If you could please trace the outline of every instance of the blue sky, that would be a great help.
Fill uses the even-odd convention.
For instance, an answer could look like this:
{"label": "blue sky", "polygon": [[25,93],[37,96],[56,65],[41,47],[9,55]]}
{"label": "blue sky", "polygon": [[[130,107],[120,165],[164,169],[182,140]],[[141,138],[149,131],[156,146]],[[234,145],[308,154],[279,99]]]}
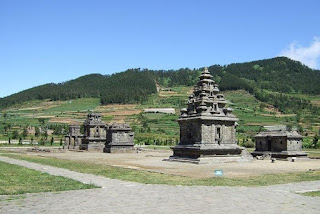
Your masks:
{"label": "blue sky", "polygon": [[123,71],[129,68],[170,69],[177,69],[183,67],[195,68],[217,64],[225,65],[234,62],[243,62],[268,58],[284,55],[303,62],[313,68],[320,69],[320,1],[316,0],[267,0],[254,1],[176,0],[116,0],[118,1],[98,0],[0,0],[0,71],[1,77],[0,98],[34,86],[52,82],[56,83],[73,79],[86,74],[94,73],[109,74]]}

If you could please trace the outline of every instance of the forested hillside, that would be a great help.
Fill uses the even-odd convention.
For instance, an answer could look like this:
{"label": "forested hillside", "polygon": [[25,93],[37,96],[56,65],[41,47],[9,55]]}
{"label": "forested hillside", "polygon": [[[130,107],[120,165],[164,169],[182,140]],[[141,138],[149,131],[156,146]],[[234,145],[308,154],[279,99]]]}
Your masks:
{"label": "forested hillside", "polygon": [[[0,99],[0,108],[4,108],[30,100],[40,99],[64,100],[87,97],[99,97],[102,104],[111,103],[137,103],[144,100],[153,93],[156,93],[156,83],[164,87],[169,87],[181,85],[188,86],[194,85],[198,80],[198,76],[203,68],[195,69],[184,68],[177,70],[166,70],[130,69],[124,72],[118,73],[112,75],[90,74],[67,82],[56,84],[47,84],[29,89],[7,97]],[[228,90],[245,89],[261,101],[271,103],[284,112],[307,109],[314,111],[318,111],[318,109],[313,107],[310,102],[301,98],[297,98],[286,95],[291,93],[320,94],[320,71],[311,69],[303,65],[299,62],[291,60],[285,57],[279,57],[275,58],[244,63],[236,63],[225,66],[217,65],[210,66],[209,70],[218,84],[221,90]]]}
{"label": "forested hillside", "polygon": [[149,94],[156,93],[156,87],[153,76],[147,72],[141,72],[137,69],[131,69],[124,72],[111,75],[92,74],[83,76],[73,80],[57,84],[50,83],[19,92],[10,96],[0,99],[0,108],[4,108],[16,104],[31,100],[39,99],[64,100],[79,98],[86,98],[93,97],[100,98],[102,104],[109,103],[130,103],[139,102],[147,98]]}

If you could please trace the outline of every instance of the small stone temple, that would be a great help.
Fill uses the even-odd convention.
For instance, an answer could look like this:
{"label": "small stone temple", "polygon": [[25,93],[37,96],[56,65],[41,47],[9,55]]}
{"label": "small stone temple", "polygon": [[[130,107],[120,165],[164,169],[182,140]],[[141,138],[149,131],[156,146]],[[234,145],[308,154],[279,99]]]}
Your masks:
{"label": "small stone temple", "polygon": [[79,149],[80,144],[81,146],[81,140],[82,142],[83,135],[81,135],[80,130],[80,126],[78,125],[69,125],[69,131],[68,135],[65,136],[65,143],[64,148],[67,149]]}
{"label": "small stone temple", "polygon": [[174,154],[167,160],[172,161],[182,161],[195,163],[245,161],[252,159],[252,156],[243,147],[239,147],[236,143],[236,121],[238,120],[232,112],[232,108],[226,108],[226,101],[223,94],[220,93],[217,85],[206,67],[199,77],[199,81],[197,85],[194,86],[194,91],[189,97],[187,108],[181,109],[181,114],[178,120],[180,128],[180,141],[178,145],[172,148]]}
{"label": "small stone temple", "polygon": [[128,124],[124,123],[112,123],[107,129],[107,135],[106,140],[105,147],[103,151],[107,153],[116,153],[133,152],[134,150],[134,133],[133,133],[131,128]]}
{"label": "small stone temple", "polygon": [[255,138],[256,150],[251,154],[255,157],[259,156],[266,157],[283,159],[292,160],[293,157],[297,159],[307,158],[307,153],[302,152],[302,137],[297,131],[277,130],[266,130],[268,131],[263,131],[256,135]]}
{"label": "small stone temple", "polygon": [[80,146],[80,149],[85,150],[98,150],[103,151],[104,146],[106,141],[106,124],[102,122],[101,118],[101,114],[97,113],[88,113],[87,118],[84,123],[84,137]]}

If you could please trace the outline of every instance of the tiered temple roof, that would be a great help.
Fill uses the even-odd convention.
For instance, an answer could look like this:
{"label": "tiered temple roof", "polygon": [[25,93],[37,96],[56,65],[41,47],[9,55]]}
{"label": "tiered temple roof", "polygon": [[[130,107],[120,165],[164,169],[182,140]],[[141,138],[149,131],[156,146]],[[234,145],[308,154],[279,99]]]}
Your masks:
{"label": "tiered temple roof", "polygon": [[199,77],[199,82],[194,87],[193,93],[189,97],[188,104],[187,108],[181,109],[181,118],[186,117],[203,116],[226,117],[236,117],[232,113],[232,108],[225,108],[226,102],[224,95],[220,93],[218,86],[213,79],[213,77],[210,73],[206,67]]}

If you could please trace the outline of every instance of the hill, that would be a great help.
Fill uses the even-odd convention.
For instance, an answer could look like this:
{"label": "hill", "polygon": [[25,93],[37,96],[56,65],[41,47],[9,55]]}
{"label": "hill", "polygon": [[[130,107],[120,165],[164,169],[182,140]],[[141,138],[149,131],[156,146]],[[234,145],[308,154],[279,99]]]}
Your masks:
{"label": "hill", "polygon": [[[107,104],[118,103],[122,104],[131,103],[141,103],[147,100],[148,96],[157,92],[157,83],[163,87],[186,86],[193,86],[198,80],[198,76],[203,68],[195,69],[184,68],[177,70],[166,70],[130,69],[124,72],[118,73],[111,75],[92,74],[80,77],[76,79],[62,83],[56,84],[47,84],[29,89],[7,97],[0,99],[0,108],[6,108],[26,101],[50,99],[51,100],[65,100],[79,98],[99,98],[101,104]],[[284,113],[301,113],[306,109],[315,113],[319,113],[319,109],[311,104],[310,100],[301,97],[287,95],[302,94],[316,95],[320,94],[320,71],[311,69],[299,62],[283,57],[275,58],[243,63],[236,63],[225,66],[217,65],[210,66],[209,70],[218,84],[221,90],[237,90],[242,89],[247,91],[255,96],[259,100],[273,105]]]}
{"label": "hill", "polygon": [[42,100],[49,99],[54,101],[57,100],[65,100],[79,98],[100,98],[102,104],[107,103],[127,103],[143,101],[145,99],[151,94],[157,92],[153,76],[145,72],[141,72],[137,69],[132,69],[125,72],[110,75],[92,74],[83,76],[73,80],[57,84],[52,83],[43,85],[22,91],[18,93],[0,99],[0,108],[6,108],[21,103],[32,100]]}

